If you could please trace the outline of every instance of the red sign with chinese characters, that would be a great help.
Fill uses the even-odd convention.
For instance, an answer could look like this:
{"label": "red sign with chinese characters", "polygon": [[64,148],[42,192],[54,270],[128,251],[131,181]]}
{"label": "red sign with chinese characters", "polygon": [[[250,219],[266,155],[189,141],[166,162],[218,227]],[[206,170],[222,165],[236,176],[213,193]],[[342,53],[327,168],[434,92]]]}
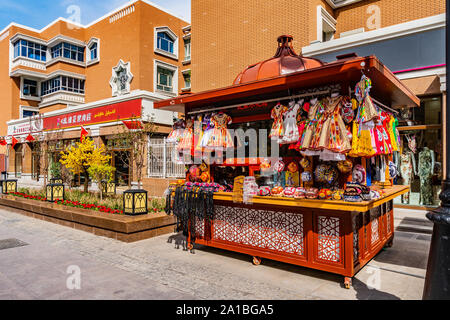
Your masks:
{"label": "red sign with chinese characters", "polygon": [[127,101],[80,111],[44,118],[44,126],[45,130],[49,130],[84,126],[102,123],[124,120],[141,117],[142,109],[142,103],[141,99],[134,99],[136,100]]}

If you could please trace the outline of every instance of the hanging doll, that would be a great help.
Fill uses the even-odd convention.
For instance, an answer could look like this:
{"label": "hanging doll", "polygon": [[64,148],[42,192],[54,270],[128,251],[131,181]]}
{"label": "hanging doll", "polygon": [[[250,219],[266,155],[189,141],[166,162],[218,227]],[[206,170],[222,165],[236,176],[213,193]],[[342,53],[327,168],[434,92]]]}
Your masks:
{"label": "hanging doll", "polygon": [[228,125],[232,123],[232,118],[226,114],[222,112],[211,117],[211,121],[214,125],[214,127],[211,131],[210,135],[209,135],[207,143],[204,147],[211,150],[221,150],[234,147],[234,142],[232,137],[227,127]]}
{"label": "hanging doll", "polygon": [[[379,114],[371,99],[369,94],[371,87],[371,80],[364,75],[363,75],[360,82],[359,81],[355,88],[355,95],[358,101],[357,103],[358,107],[357,113],[354,123],[353,121],[352,140],[352,149],[349,153],[350,156],[355,157],[371,157],[377,153],[377,149],[375,143],[375,125],[374,121],[378,120]],[[354,100],[351,101],[354,105]]]}
{"label": "hanging doll", "polygon": [[185,127],[185,121],[182,119],[178,119],[178,120],[174,122],[173,128],[168,137],[167,140],[168,143],[178,143],[183,135]]}
{"label": "hanging doll", "polygon": [[280,144],[291,144],[296,143],[299,139],[299,132],[297,122],[297,117],[300,106],[299,104],[295,103],[295,101],[291,101],[289,104],[289,108],[285,115],[284,120],[284,134]]}
{"label": "hanging doll", "polygon": [[283,120],[284,115],[288,112],[288,108],[279,103],[272,109],[271,114],[271,118],[274,120],[270,134],[269,133],[269,138],[277,140],[280,142],[283,136],[284,136],[285,130]]}

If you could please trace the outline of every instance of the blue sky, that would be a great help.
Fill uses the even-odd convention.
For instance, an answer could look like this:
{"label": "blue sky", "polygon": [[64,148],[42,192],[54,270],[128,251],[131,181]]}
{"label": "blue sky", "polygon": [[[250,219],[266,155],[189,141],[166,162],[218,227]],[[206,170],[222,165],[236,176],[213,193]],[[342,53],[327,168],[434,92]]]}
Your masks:
{"label": "blue sky", "polygon": [[[86,25],[109,12],[130,1],[128,0],[18,0],[0,0],[0,31],[12,22],[14,22],[37,29],[41,29],[59,17],[70,18],[74,12],[67,12],[67,10],[75,5],[80,8],[80,13],[81,23]],[[164,8],[173,13],[190,21],[190,0],[149,0],[152,2]]]}

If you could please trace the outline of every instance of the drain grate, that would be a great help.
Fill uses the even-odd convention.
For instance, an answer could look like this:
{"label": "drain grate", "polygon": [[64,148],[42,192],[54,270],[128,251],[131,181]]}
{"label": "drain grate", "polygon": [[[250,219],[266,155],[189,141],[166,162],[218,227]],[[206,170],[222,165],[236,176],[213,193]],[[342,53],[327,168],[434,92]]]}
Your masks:
{"label": "drain grate", "polygon": [[2,250],[19,247],[26,246],[29,244],[17,239],[6,239],[4,240],[0,240],[0,250]]}

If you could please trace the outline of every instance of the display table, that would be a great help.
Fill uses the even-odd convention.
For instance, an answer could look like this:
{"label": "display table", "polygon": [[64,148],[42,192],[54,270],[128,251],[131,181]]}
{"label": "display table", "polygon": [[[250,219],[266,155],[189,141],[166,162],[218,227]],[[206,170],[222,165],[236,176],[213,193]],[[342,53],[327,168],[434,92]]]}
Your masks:
{"label": "display table", "polygon": [[352,203],[343,201],[298,199],[254,196],[251,204],[233,203],[233,194],[220,192],[214,195],[214,213],[212,221],[195,221],[195,243],[242,253],[253,256],[253,263],[257,265],[261,262],[261,258],[266,258],[343,275],[345,287],[350,288],[351,278],[385,246],[392,246],[394,233],[393,199],[409,191],[408,186],[394,186],[385,190],[382,198],[376,200]]}

